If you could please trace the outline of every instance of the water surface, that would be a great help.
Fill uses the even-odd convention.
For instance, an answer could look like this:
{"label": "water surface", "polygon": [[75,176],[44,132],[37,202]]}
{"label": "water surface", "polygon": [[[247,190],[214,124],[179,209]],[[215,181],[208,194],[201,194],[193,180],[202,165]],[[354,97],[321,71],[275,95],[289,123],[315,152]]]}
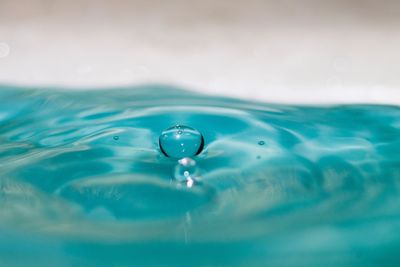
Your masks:
{"label": "water surface", "polygon": [[[144,86],[120,89],[79,91],[15,88],[3,85],[0,89],[0,266],[292,266],[399,266],[400,260],[400,108],[395,106],[357,105],[327,106],[299,106],[268,104],[202,95],[166,86]],[[179,163],[179,156],[169,157],[160,148],[160,136],[166,128],[183,125],[200,132],[202,139],[192,155]]]}

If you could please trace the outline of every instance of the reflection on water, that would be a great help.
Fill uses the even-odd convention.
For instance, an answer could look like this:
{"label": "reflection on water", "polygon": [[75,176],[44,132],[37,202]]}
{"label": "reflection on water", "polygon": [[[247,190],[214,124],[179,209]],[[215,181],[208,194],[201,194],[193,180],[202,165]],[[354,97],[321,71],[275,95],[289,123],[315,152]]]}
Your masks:
{"label": "reflection on water", "polygon": [[[200,95],[172,88],[149,86],[134,89],[75,92],[22,89],[2,87],[0,94],[0,265],[29,266],[33,264],[54,266],[199,265],[251,266],[367,266],[398,265],[400,244],[400,107],[391,106],[355,105],[323,107],[304,107],[266,104]],[[190,133],[188,139],[176,143],[178,132],[164,132],[166,140],[161,140],[163,131],[174,125],[185,125]],[[159,144],[165,144],[162,154]]]}

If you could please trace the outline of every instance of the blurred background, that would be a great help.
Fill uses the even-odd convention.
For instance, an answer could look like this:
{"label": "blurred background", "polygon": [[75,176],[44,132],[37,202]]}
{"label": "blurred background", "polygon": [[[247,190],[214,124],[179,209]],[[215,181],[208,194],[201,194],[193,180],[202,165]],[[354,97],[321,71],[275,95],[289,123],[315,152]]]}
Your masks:
{"label": "blurred background", "polygon": [[400,104],[400,1],[344,0],[327,1],[309,0],[228,0],[185,0],[153,1],[133,0],[0,0],[0,84],[37,86],[56,86],[76,88],[112,87],[153,83],[162,83],[213,94],[255,99],[271,102],[298,103],[377,103]]}

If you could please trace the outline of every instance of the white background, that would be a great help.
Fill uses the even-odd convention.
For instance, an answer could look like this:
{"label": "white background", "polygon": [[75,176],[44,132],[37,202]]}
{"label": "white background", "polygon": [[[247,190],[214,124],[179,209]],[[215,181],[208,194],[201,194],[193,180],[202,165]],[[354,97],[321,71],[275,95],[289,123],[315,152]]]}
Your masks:
{"label": "white background", "polygon": [[105,0],[0,0],[0,83],[35,86],[100,87],[152,83],[164,83],[213,94],[228,95],[274,102],[319,103],[383,103],[400,104],[400,1],[373,1],[367,0],[325,1],[215,0],[191,1]]}

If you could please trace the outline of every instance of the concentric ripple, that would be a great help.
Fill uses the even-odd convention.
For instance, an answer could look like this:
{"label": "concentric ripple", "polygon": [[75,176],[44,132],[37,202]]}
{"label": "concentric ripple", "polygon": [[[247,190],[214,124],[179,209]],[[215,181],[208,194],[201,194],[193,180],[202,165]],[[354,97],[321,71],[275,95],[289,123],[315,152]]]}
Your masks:
{"label": "concentric ripple", "polygon": [[[0,265],[31,266],[32,261],[41,266],[188,266],[192,265],[241,266],[399,266],[400,234],[400,108],[395,106],[354,105],[321,107],[276,105],[205,96],[162,85],[97,91],[77,91],[37,90],[8,87],[0,87]],[[185,125],[190,131],[190,143],[184,143],[185,148],[173,147],[184,142],[165,142],[168,151],[160,151],[160,135],[172,125]]]}

